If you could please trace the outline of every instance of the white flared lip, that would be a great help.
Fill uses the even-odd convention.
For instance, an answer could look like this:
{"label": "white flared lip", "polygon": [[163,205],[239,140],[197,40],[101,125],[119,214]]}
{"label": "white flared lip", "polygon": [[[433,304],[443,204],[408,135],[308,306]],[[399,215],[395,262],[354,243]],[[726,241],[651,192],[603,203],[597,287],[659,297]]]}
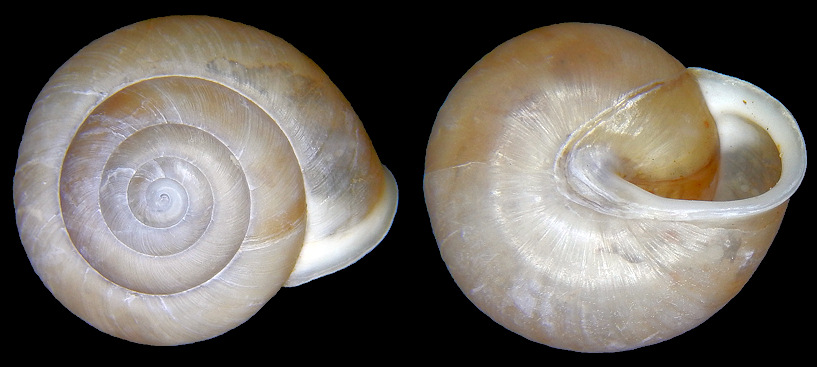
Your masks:
{"label": "white flared lip", "polygon": [[636,212],[647,213],[656,219],[683,219],[690,220],[717,217],[724,218],[749,215],[772,209],[786,202],[796,191],[804,178],[806,167],[806,149],[803,136],[794,117],[779,101],[758,87],[743,80],[701,68],[689,68],[692,74],[698,82],[706,102],[716,123],[727,116],[735,116],[752,122],[765,129],[778,147],[782,165],[781,177],[775,186],[761,195],[743,199],[727,201],[703,201],[681,200],[664,198],[639,189],[623,180],[612,185],[626,185],[630,188],[620,187],[631,195],[633,200],[629,206],[638,206]]}
{"label": "white flared lip", "polygon": [[284,287],[294,287],[341,270],[358,261],[374,249],[386,236],[393,222],[398,203],[398,190],[395,178],[387,167],[383,166],[385,191],[383,198],[367,216],[353,226],[328,237],[317,240],[306,239],[296,264]]}

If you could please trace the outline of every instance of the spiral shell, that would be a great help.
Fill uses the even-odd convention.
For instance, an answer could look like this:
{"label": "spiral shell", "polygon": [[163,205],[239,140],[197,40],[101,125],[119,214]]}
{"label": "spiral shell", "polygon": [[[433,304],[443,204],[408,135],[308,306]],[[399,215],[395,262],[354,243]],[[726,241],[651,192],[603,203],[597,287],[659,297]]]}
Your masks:
{"label": "spiral shell", "polygon": [[343,268],[366,254],[386,235],[396,210],[397,194],[394,178],[381,164],[358,117],[340,92],[314,63],[283,40],[254,28],[214,17],[176,16],[148,20],[118,30],[91,43],[66,62],[49,80],[31,110],[20,147],[14,181],[14,196],[19,234],[33,268],[54,296],[72,312],[105,333],[138,343],[168,345],[189,343],[217,336],[246,321],[284,286],[294,286]]}
{"label": "spiral shell", "polygon": [[650,40],[610,25],[557,24],[531,31],[500,45],[471,68],[450,93],[435,122],[427,148],[424,190],[434,233],[447,268],[465,295],[496,322],[528,339],[562,349],[589,352],[605,352],[635,349],[677,336],[711,317],[743,287],[766,253],[780,225],[789,199],[805,176],[806,146],[795,120],[779,102],[749,83],[703,69],[687,69]]}

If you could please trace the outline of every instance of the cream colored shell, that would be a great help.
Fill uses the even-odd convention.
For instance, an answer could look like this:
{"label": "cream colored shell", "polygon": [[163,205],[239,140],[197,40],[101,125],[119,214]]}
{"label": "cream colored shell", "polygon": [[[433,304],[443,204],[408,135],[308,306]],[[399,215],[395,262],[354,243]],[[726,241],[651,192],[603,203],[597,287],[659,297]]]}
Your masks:
{"label": "cream colored shell", "polygon": [[14,181],[14,199],[20,237],[34,270],[57,299],[79,317],[108,334],[139,343],[165,345],[189,343],[217,336],[246,321],[284,286],[294,286],[341,269],[368,253],[388,232],[398,202],[393,176],[382,166],[354,110],[319,67],[285,41],[249,26],[211,17],[181,16],[152,19],[125,27],[92,42],[67,61],[51,78],[32,107],[20,147]]}
{"label": "cream colored shell", "polygon": [[702,69],[686,69],[658,46],[640,36],[615,27],[586,24],[560,24],[533,30],[502,44],[473,66],[451,91],[434,124],[427,150],[424,190],[432,225],[443,259],[459,287],[476,306],[501,325],[529,339],[558,348],[587,352],[606,352],[632,349],[670,339],[702,323],[733,297],[750,278],[767,251],[779,227],[789,198],[802,181],[806,165],[805,145],[795,120],[779,102],[749,83]]}

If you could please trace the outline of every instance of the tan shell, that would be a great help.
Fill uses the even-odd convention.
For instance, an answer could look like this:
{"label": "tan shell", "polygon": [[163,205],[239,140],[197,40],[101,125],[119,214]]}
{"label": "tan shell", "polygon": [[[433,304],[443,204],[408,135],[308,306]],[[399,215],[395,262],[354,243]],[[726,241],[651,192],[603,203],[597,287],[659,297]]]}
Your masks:
{"label": "tan shell", "polygon": [[687,69],[650,40],[619,28],[588,24],[559,24],[530,31],[497,47],[470,69],[449,94],[435,121],[427,149],[424,190],[433,228],[444,261],[461,290],[481,310],[503,326],[531,340],[558,348],[587,352],[606,352],[632,349],[666,340],[693,328],[714,314],[742,288],[766,253],[780,225],[788,200],[803,179],[806,165],[805,143],[794,119],[780,103],[749,83],[702,69]]}
{"label": "tan shell", "polygon": [[354,110],[319,67],[285,41],[252,27],[216,18],[193,16],[176,16],[142,21],[99,38],[72,57],[49,80],[31,110],[20,148],[14,180],[14,199],[20,236],[33,268],[54,296],[72,312],[105,333],[139,343],[165,345],[189,343],[217,336],[248,320],[283,286],[297,285],[343,268],[366,254],[386,235],[397,207],[397,189],[392,175],[382,166]]}

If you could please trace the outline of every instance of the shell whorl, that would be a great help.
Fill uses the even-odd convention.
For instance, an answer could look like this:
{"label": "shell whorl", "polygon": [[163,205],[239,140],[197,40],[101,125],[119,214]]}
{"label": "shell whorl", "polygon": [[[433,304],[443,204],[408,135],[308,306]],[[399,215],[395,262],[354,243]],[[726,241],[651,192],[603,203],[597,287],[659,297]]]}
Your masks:
{"label": "shell whorl", "polygon": [[63,65],[49,80],[31,110],[19,151],[14,183],[14,196],[19,234],[33,267],[50,291],[70,310],[100,330],[121,338],[145,344],[183,344],[214,337],[246,321],[283,286],[295,286],[352,264],[378,244],[389,229],[397,204],[396,186],[390,173],[382,166],[358,118],[347,101],[319,67],[289,44],[267,33],[245,25],[211,17],[183,16],[152,19],[117,30],[89,44]]}
{"label": "shell whorl", "polygon": [[434,124],[427,151],[424,189],[428,210],[441,254],[457,285],[476,306],[501,325],[529,339],[558,348],[589,352],[620,351],[653,344],[680,334],[705,321],[737,293],[758,266],[777,232],[788,200],[802,180],[805,169],[805,145],[794,118],[777,101],[750,84],[706,70],[688,69],[647,39],[615,27],[584,24],[562,24],[536,29],[502,44],[474,65],[451,91]]}

